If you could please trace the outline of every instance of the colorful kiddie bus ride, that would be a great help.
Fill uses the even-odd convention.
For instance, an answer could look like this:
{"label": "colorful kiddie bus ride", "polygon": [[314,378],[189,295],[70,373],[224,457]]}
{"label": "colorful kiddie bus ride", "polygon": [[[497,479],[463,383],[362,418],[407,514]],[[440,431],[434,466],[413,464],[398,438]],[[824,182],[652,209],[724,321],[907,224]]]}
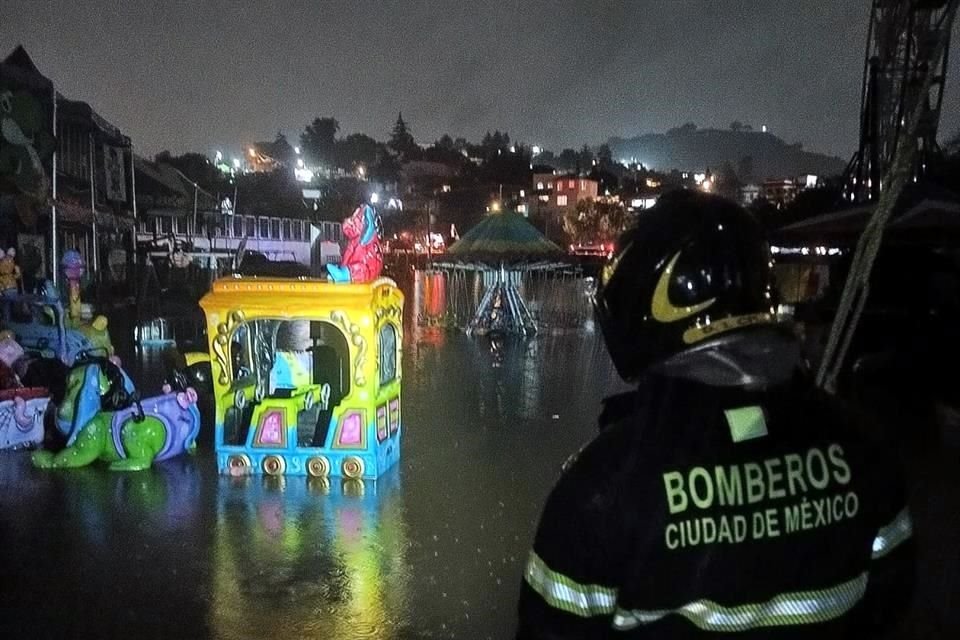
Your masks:
{"label": "colorful kiddie bus ride", "polygon": [[399,461],[402,430],[400,402],[403,295],[392,280],[383,277],[367,283],[338,283],[317,279],[288,279],[233,276],[219,279],[200,303],[206,315],[212,383],[215,397],[215,443],[219,472],[231,475],[263,474],[376,479]]}

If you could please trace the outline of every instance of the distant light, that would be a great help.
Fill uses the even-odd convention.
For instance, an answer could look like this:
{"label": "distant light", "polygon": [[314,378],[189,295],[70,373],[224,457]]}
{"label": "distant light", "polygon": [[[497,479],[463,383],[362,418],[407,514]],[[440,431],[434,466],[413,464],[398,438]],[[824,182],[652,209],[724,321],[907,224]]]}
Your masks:
{"label": "distant light", "polygon": [[767,125],[762,125],[762,127],[761,128],[763,133],[766,133],[768,129],[767,130]]}
{"label": "distant light", "polygon": [[357,167],[358,176],[363,177],[365,174],[365,168],[362,164]]}
{"label": "distant light", "polygon": [[233,164],[236,169],[238,169],[241,167],[241,163],[239,159],[235,158],[233,158]]}
{"label": "distant light", "polygon": [[523,189],[521,189],[519,193],[519,194],[521,198],[525,197],[525,190]]}
{"label": "distant light", "polygon": [[697,185],[701,185],[706,179],[706,174],[704,173],[696,173],[693,177],[695,182]]}
{"label": "distant light", "polygon": [[370,203],[375,204],[379,202],[379,194],[377,193],[373,193],[370,197]]}
{"label": "distant light", "polygon": [[510,149],[509,149],[511,153],[515,153],[516,152],[516,148],[515,145],[511,145]]}
{"label": "distant light", "polygon": [[255,150],[251,147],[249,150],[249,154],[251,157],[255,157],[256,155]]}
{"label": "distant light", "polygon": [[297,155],[299,155],[301,152],[301,150],[299,146],[295,147],[294,146],[294,150]]}
{"label": "distant light", "polygon": [[490,206],[491,210],[495,212],[499,212],[500,210],[500,204],[498,201],[494,201]]}
{"label": "distant light", "polygon": [[314,173],[310,170],[305,168],[296,168],[295,171],[295,176],[296,180],[303,182],[308,182],[312,181],[314,177]]}
{"label": "distant light", "polygon": [[535,156],[536,155],[541,153],[541,147],[536,145],[535,144],[532,148],[532,152]]}
{"label": "distant light", "polygon": [[216,159],[217,163],[221,162],[223,158],[223,156],[222,152],[218,150],[215,154]]}
{"label": "distant light", "polygon": [[442,186],[442,192],[445,193],[449,193],[451,190],[451,185],[445,184],[443,185]]}
{"label": "distant light", "polygon": [[304,163],[302,158],[298,158],[297,161],[297,166],[301,168],[305,167],[304,166]]}

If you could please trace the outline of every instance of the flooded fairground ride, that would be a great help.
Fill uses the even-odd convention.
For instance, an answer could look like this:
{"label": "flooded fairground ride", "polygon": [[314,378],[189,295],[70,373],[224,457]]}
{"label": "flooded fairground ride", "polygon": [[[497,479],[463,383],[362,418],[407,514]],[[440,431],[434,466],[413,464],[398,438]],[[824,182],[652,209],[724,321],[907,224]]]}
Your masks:
{"label": "flooded fairground ride", "polygon": [[218,467],[223,474],[305,475],[320,478],[376,479],[399,461],[401,430],[400,396],[403,295],[391,279],[382,278],[368,283],[339,284],[321,280],[249,278],[237,276],[219,280],[201,301],[208,323],[210,370],[216,407],[215,440]]}
{"label": "flooded fairground ride", "polygon": [[585,276],[581,268],[568,262],[562,249],[548,240],[519,214],[503,212],[491,214],[454,244],[445,255],[426,270],[416,273],[413,297],[419,325],[460,329],[471,335],[502,334],[532,335],[544,329],[552,330],[582,327],[591,318],[589,300],[594,280]]}

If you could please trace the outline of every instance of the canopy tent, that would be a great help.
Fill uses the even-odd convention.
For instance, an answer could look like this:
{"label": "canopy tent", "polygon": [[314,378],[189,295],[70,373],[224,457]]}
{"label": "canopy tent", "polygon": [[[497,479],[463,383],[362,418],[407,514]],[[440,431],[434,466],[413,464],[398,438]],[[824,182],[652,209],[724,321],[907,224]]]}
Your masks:
{"label": "canopy tent", "polygon": [[[884,244],[917,245],[944,248],[960,248],[960,195],[928,185],[915,185],[904,194],[886,227],[884,237]],[[778,229],[772,235],[773,244],[780,247],[793,248],[824,246],[846,248],[854,246],[857,242],[875,208],[874,203],[819,215]]]}
{"label": "canopy tent", "polygon": [[469,269],[483,272],[485,288],[481,301],[467,328],[467,333],[509,332],[526,335],[537,332],[537,323],[519,292],[520,274],[525,271],[552,269],[564,264],[565,251],[544,236],[521,215],[510,212],[490,214],[448,249],[447,256],[450,260],[438,266],[456,269]]}

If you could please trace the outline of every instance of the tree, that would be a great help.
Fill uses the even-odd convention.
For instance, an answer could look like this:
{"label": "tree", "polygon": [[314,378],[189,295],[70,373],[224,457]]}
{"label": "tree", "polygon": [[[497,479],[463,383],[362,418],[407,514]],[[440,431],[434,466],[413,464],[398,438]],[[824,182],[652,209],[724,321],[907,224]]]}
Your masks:
{"label": "tree", "polygon": [[725,161],[721,167],[717,179],[717,191],[722,195],[732,200],[736,200],[738,196],[741,184],[736,172],[729,161]]}
{"label": "tree", "polygon": [[226,191],[227,179],[214,165],[207,156],[197,153],[188,153],[178,156],[173,156],[170,152],[165,150],[155,156],[155,162],[159,164],[167,164],[175,168],[188,178],[205,190],[216,193],[218,191]]}
{"label": "tree", "polygon": [[576,168],[578,172],[582,171],[585,172],[591,170],[595,156],[589,146],[585,144],[577,155],[577,164]]}
{"label": "tree", "polygon": [[623,204],[598,200],[593,201],[584,200],[577,203],[576,208],[565,213],[563,221],[564,230],[570,236],[571,242],[583,245],[591,245],[612,243],[617,239],[626,227],[627,221],[626,213]]}
{"label": "tree", "polygon": [[610,169],[613,165],[613,156],[611,148],[608,144],[603,144],[598,147],[596,157],[600,168],[605,171]]}
{"label": "tree", "polygon": [[337,166],[346,169],[351,169],[359,164],[371,167],[377,163],[379,157],[385,151],[382,144],[370,137],[360,133],[354,133],[341,140],[335,142],[335,156]]}
{"label": "tree", "polygon": [[564,170],[572,171],[577,168],[578,158],[577,152],[574,149],[568,148],[562,150],[557,160],[558,160],[558,166]]}
{"label": "tree", "polygon": [[448,150],[455,150],[455,145],[454,141],[451,136],[447,134],[444,134],[435,142],[434,146],[441,149]]}
{"label": "tree", "polygon": [[415,158],[418,154],[419,149],[403,118],[401,111],[395,124],[389,140],[388,145],[402,160],[407,161]]}
{"label": "tree", "polygon": [[333,164],[335,160],[335,153],[336,135],[339,130],[339,124],[337,120],[331,117],[317,117],[305,129],[300,138],[301,149],[306,158],[314,164],[324,163]]}
{"label": "tree", "polygon": [[738,162],[737,173],[740,180],[745,183],[750,181],[753,179],[754,169],[753,157],[751,155],[747,155],[740,158]]}

